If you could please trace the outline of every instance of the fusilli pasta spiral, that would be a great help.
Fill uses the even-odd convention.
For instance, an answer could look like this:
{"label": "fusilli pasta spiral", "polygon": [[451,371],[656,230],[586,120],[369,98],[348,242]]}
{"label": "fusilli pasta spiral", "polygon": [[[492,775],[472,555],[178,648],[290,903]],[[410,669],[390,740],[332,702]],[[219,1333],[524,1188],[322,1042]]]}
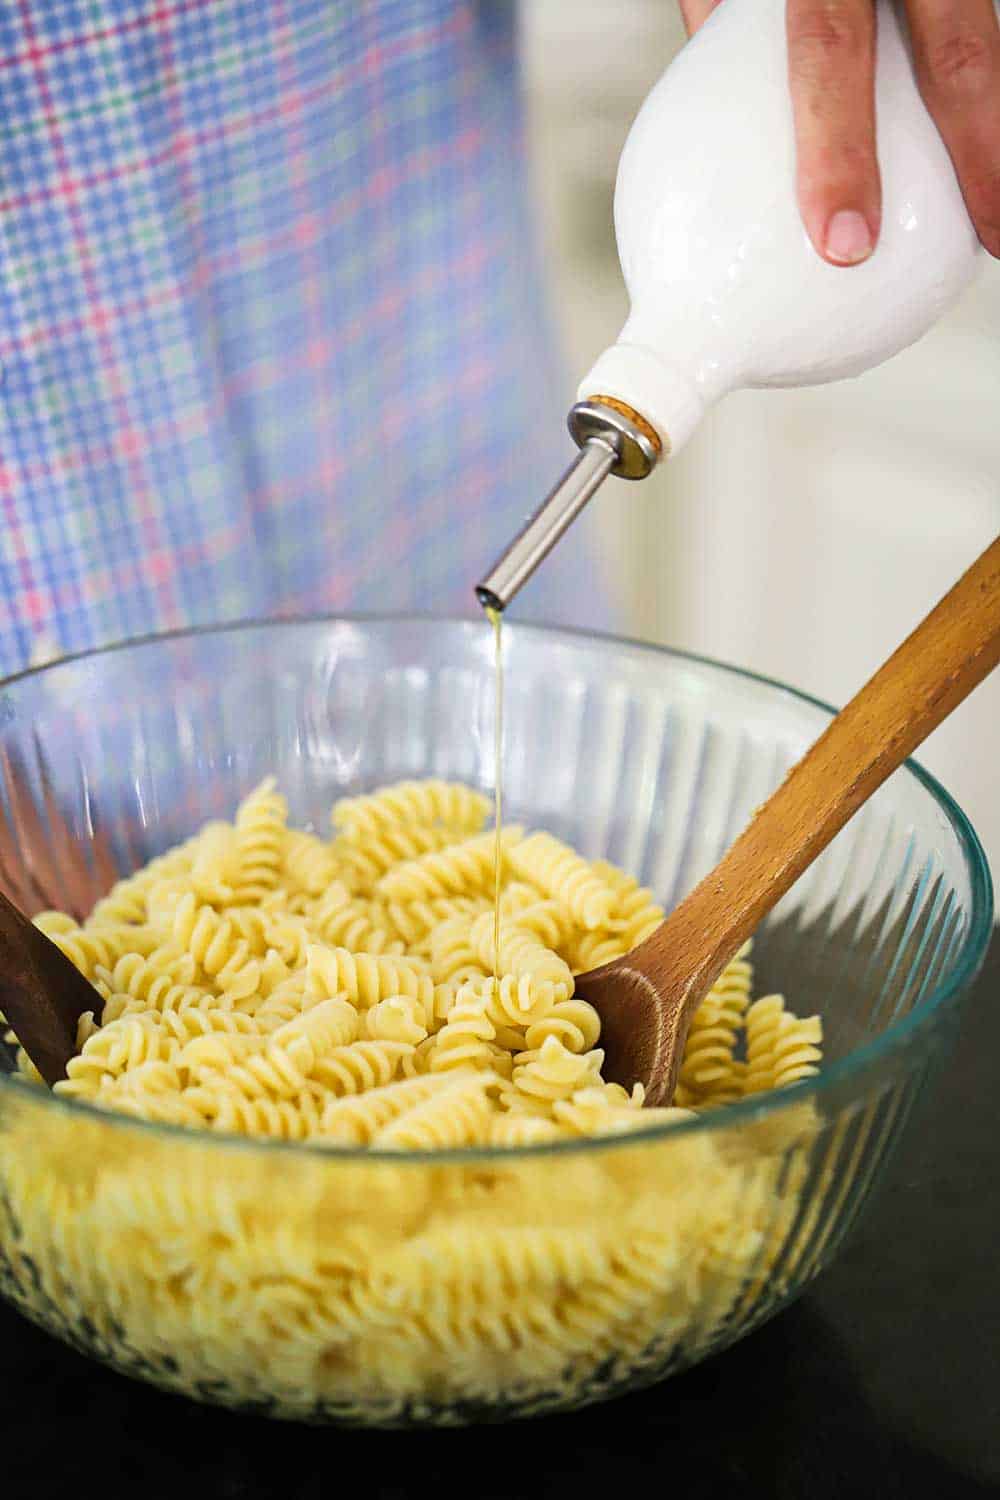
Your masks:
{"label": "fusilli pasta spiral", "polygon": [[[681,1129],[676,1150],[632,1160],[628,1134],[808,1078],[820,1064],[820,1020],[794,1018],[777,995],[750,1002],[753,972],[747,952],[732,962],[695,1013],[672,1108],[646,1109],[642,1092],[603,1080],[599,1014],[574,992],[574,973],[618,956],[645,938],[663,915],[648,891],[609,864],[588,862],[550,835],[506,830],[499,952],[493,951],[494,836],[481,831],[487,800],[459,786],[408,782],[336,804],[333,840],[287,828],[285,803],[269,780],[243,801],[232,824],[217,822],[110,891],[82,925],[57,912],[36,921],[96,985],[95,1012],[80,1019],[77,1054],[57,1091],[104,1109],[188,1129],[189,1159],[178,1165],[177,1139],[144,1139],[139,1158],[76,1148],[32,1136],[29,1150],[0,1149],[0,1272],[51,1311],[70,1287],[73,1301],[110,1344],[118,1327],[165,1384],[206,1387],[219,1378],[248,1402],[277,1390],[276,1407],[308,1416],[313,1400],[379,1419],[438,1400],[500,1402],[512,1391],[540,1400],[583,1389],[608,1369],[640,1374],[679,1343],[705,1341],[776,1262],[795,1212],[813,1120],[805,1102],[750,1142],[717,1144]],[[283,1151],[270,1179],[264,1153],[231,1152],[226,1172],[201,1170],[196,1131],[266,1137],[323,1149],[294,1152],[310,1191],[287,1191]],[[450,1174],[403,1152],[490,1147]],[[591,1157],[546,1148],[592,1135],[623,1137]],[[397,1157],[353,1157],[342,1148],[368,1148]],[[42,1083],[22,1052],[17,1063],[27,1080]]]}
{"label": "fusilli pasta spiral", "polygon": [[[446,782],[405,782],[335,804],[333,842],[287,827],[287,805],[269,777],[240,804],[233,824],[218,821],[112,889],[83,925],[56,911],[35,920],[94,983],[104,1004],[81,1021],[78,1052],[59,1091],[160,1120],[319,1142],[521,1144],[630,1129],[659,1117],[641,1109],[641,1096],[602,1082],[599,1016],[574,993],[574,972],[625,953],[663,919],[649,891],[605,861],[588,862],[551,835],[507,828],[502,840],[511,878],[502,890],[499,952],[495,951],[493,833],[480,833],[489,805],[480,794]],[[750,1004],[752,968],[745,951],[731,963],[694,1015],[679,1076],[674,1109],[708,1109],[810,1076],[821,1058],[819,1019],[799,1021],[775,995]],[[434,1079],[463,1086],[446,1098]]]}

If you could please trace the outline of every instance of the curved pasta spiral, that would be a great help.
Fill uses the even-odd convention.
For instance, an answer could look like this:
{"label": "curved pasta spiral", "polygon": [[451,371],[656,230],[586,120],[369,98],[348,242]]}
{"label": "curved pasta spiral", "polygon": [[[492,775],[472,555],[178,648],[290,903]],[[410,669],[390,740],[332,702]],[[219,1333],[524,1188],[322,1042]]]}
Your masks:
{"label": "curved pasta spiral", "polygon": [[548,1114],[556,1101],[567,1099],[578,1091],[598,1081],[603,1054],[598,1050],[582,1054],[573,1053],[555,1036],[548,1036],[538,1050],[521,1052],[514,1060],[512,1087],[502,1097],[508,1108],[514,1111]]}
{"label": "curved pasta spiral", "polygon": [[336,841],[334,848],[342,867],[349,871],[356,891],[371,890],[394,865],[445,849],[454,844],[459,835],[451,828],[400,824],[390,824],[373,833],[362,843],[354,844],[344,837]]}
{"label": "curved pasta spiral", "polygon": [[708,997],[697,1010],[690,1026],[675,1097],[681,1107],[695,1107],[713,1100],[718,1103],[735,1101],[743,1093],[742,1067],[735,1058],[737,1031],[726,1019],[718,1002]]}
{"label": "curved pasta spiral", "polygon": [[496,1037],[496,1030],[486,1014],[484,1002],[476,993],[473,986],[465,985],[459,989],[445,1024],[436,1035],[435,1044],[430,1054],[430,1071],[435,1072],[460,1069],[493,1069],[495,1051],[490,1045]]}
{"label": "curved pasta spiral", "polygon": [[360,797],[342,799],[335,804],[332,815],[333,824],[355,842],[368,841],[393,825],[442,825],[458,837],[476,833],[483,827],[490,810],[489,799],[460,784],[434,780],[400,782]]}
{"label": "curved pasta spiral", "polygon": [[577,997],[556,1004],[528,1027],[525,1035],[526,1051],[540,1050],[549,1036],[556,1037],[567,1050],[576,1053],[589,1052],[595,1047],[600,1035],[600,1020],[597,1012],[589,1002]]}
{"label": "curved pasta spiral", "polygon": [[327,1091],[337,1097],[348,1095],[363,1094],[388,1084],[395,1076],[403,1059],[412,1052],[412,1046],[406,1042],[382,1040],[363,1040],[333,1049],[316,1064],[314,1077]]}
{"label": "curved pasta spiral", "polygon": [[247,1005],[261,993],[263,980],[264,968],[260,959],[251,956],[248,946],[243,940],[239,940],[224,964],[214,975],[214,986],[220,997],[224,997],[228,1003]]}
{"label": "curved pasta spiral", "polygon": [[363,1030],[366,1037],[373,1040],[404,1042],[414,1047],[425,1040],[428,1035],[427,1019],[423,1005],[415,997],[393,996],[376,1003],[364,1013]]}
{"label": "curved pasta spiral", "polygon": [[527,1028],[552,1012],[562,992],[549,981],[536,979],[531,973],[520,975],[505,974],[497,982],[491,975],[474,986],[484,1004],[487,1016],[498,1027]]}
{"label": "curved pasta spiral", "polygon": [[337,885],[308,915],[308,921],[315,938],[330,946],[346,948],[353,952],[365,952],[373,954],[403,953],[403,943],[393,937],[374,903],[350,898],[343,886]]}
{"label": "curved pasta spiral", "polygon": [[87,979],[93,981],[97,967],[110,970],[118,960],[133,949],[132,936],[137,929],[126,927],[102,927],[98,929],[81,928],[70,918],[61,913],[42,912],[33,919],[34,925],[47,936]]}
{"label": "curved pasta spiral", "polygon": [[[269,778],[240,805],[233,824],[217,822],[114,888],[82,926],[63,913],[41,913],[36,922],[90,978],[100,998],[78,1024],[78,1052],[59,1091],[154,1120],[338,1144],[522,1144],[633,1129],[798,1081],[814,1072],[820,1058],[821,1024],[788,1015],[779,996],[750,1003],[752,968],[745,948],[726,969],[693,1018],[672,1111],[648,1111],[641,1095],[602,1081],[599,1016],[573,993],[573,966],[601,961],[639,942],[663,915],[645,888],[601,860],[590,864],[551,835],[508,828],[503,835],[513,877],[501,894],[500,952],[494,954],[494,833],[479,834],[486,801],[460,787],[406,783],[337,805],[335,844],[285,827],[286,805]],[[19,1070],[36,1077],[21,1053]]]}
{"label": "curved pasta spiral", "polygon": [[291,1140],[306,1140],[321,1130],[321,1100],[308,1090],[283,1098],[273,1098],[266,1095],[249,1096],[235,1089],[215,1087],[211,1089],[189,1089],[185,1101],[198,1112],[205,1126],[223,1132]]}
{"label": "curved pasta spiral", "polygon": [[[330,845],[314,835],[296,830],[288,830],[284,837],[281,871],[293,886],[314,897],[323,895],[339,884],[339,864]],[[346,899],[347,890],[340,884],[341,889]]]}
{"label": "curved pasta spiral", "polygon": [[751,1095],[770,1089],[783,1087],[815,1074],[821,1054],[819,1045],[822,1035],[819,1017],[800,1019],[787,1013],[781,995],[764,996],[749,1007],[746,1018],[747,1060],[745,1094]]}
{"label": "curved pasta spiral", "polygon": [[427,1150],[478,1144],[486,1139],[494,1109],[488,1090],[503,1083],[497,1075],[482,1072],[470,1075],[458,1074],[455,1086],[439,1094],[434,1094],[379,1129],[371,1139],[376,1148],[399,1150]]}
{"label": "curved pasta spiral", "polygon": [[287,805],[284,798],[276,791],[274,777],[267,777],[247,796],[238,808],[235,821],[237,841],[238,868],[234,885],[235,900],[244,903],[258,899],[276,886],[281,868],[287,818]]}
{"label": "curved pasta spiral", "polygon": [[404,1079],[376,1087],[363,1094],[334,1099],[325,1106],[322,1122],[322,1135],[331,1141],[345,1144],[368,1145],[382,1128],[433,1096],[446,1092],[453,1084],[453,1075],[424,1075]]}
{"label": "curved pasta spiral", "polygon": [[[511,845],[528,853],[501,894],[501,978],[492,977],[493,833],[478,837],[452,794],[349,800],[334,844],[286,830],[282,800],[267,782],[233,824],[217,824],[115,887],[82,926],[61,913],[38,918],[92,979],[99,998],[78,1024],[77,1054],[57,1092],[95,1107],[184,1128],[309,1143],[287,1190],[288,1153],[227,1153],[227,1170],[184,1143],[147,1131],[141,1152],[87,1147],[92,1119],[28,1138],[12,1111],[12,1149],[0,1151],[0,1264],[13,1266],[30,1310],[72,1302],[104,1337],[111,1309],[125,1347],[158,1364],[169,1349],[179,1386],[221,1381],[249,1402],[272,1390],[288,1414],[313,1415],[327,1402],[343,1413],[394,1420],[439,1402],[547,1401],[603,1381],[607,1370],[647,1372],[681,1345],[702,1346],[770,1274],[795,1223],[819,1123],[807,1090],[732,1142],[725,1132],[679,1132],[677,1139],[590,1153],[546,1151],[548,1143],[641,1130],[808,1077],[820,1060],[821,1023],[790,1016],[779,996],[750,1004],[752,969],[745,951],[726,969],[695,1015],[674,1107],[646,1109],[642,1091],[603,1081],[598,1012],[573,994],[571,970],[634,946],[660,910],[638,883],[599,861],[590,866],[547,835]],[[476,1147],[475,1157],[446,1163],[364,1162],[357,1147],[385,1152]],[[17,1068],[41,1086],[22,1052]]]}
{"label": "curved pasta spiral", "polygon": [[[405,903],[419,902],[452,895],[490,895],[494,879],[496,841],[492,832],[450,846],[438,853],[430,853],[394,866],[378,882],[378,892],[390,901]],[[504,829],[501,838],[501,851],[507,854],[516,846],[522,831],[515,827]]]}
{"label": "curved pasta spiral", "polygon": [[96,903],[87,921],[87,926],[91,928],[109,925],[140,925],[145,922],[147,914],[147,897],[148,883],[132,878],[117,881],[109,892]]}
{"label": "curved pasta spiral", "polygon": [[339,1048],[355,1041],[359,1031],[359,1017],[355,1008],[342,999],[334,998],[319,1003],[284,1024],[270,1035],[271,1046],[284,1047],[304,1072],[309,1073],[317,1060],[335,1048]]}
{"label": "curved pasta spiral", "polygon": [[234,894],[234,882],[238,879],[240,870],[240,850],[237,830],[226,822],[217,821],[206,824],[197,838],[190,869],[191,885],[200,901],[219,905],[231,902]]}
{"label": "curved pasta spiral", "polygon": [[589,863],[568,846],[548,833],[534,833],[513,846],[508,855],[511,868],[525,880],[530,881],[566,907],[575,922],[587,929],[597,928],[609,922],[615,903],[615,891],[595,873]]}
{"label": "curved pasta spiral", "polygon": [[265,934],[268,950],[276,952],[285,964],[292,969],[299,968],[305,963],[308,949],[315,941],[315,933],[309,921],[304,916],[283,914],[271,917],[266,926]]}
{"label": "curved pasta spiral", "polygon": [[488,911],[473,922],[470,937],[482,965],[491,972],[496,962],[501,975],[530,979],[537,984],[550,986],[553,1001],[567,999],[573,990],[573,975],[566,962],[542,943],[531,928],[518,918],[501,921],[499,953],[495,958],[494,924],[493,914]]}
{"label": "curved pasta spiral", "polygon": [[438,985],[451,983],[455,988],[467,979],[476,978],[485,978],[487,971],[472,940],[468,919],[463,913],[441,921],[432,931],[429,945],[432,977]]}
{"label": "curved pasta spiral", "polygon": [[449,919],[459,917],[469,918],[483,911],[492,910],[492,905],[486,898],[464,897],[439,897],[426,901],[419,901],[404,905],[397,902],[387,902],[383,909],[388,923],[395,934],[411,949],[418,948],[442,924]]}
{"label": "curved pasta spiral", "polygon": [[95,979],[98,987],[107,989],[108,995],[119,995],[144,1001],[150,1009],[162,1009],[161,998],[176,987],[192,988],[196,972],[196,963],[190,954],[167,947],[154,951],[148,959],[136,952],[124,954],[110,970],[97,965]]}
{"label": "curved pasta spiral", "polygon": [[191,956],[201,970],[208,976],[216,976],[232,957],[238,941],[232,920],[215,912],[211,906],[200,905],[194,892],[189,891],[180,898],[174,911],[169,932],[170,939]]}
{"label": "curved pasta spiral", "polygon": [[[561,903],[553,899],[540,898],[536,889],[522,882],[515,882],[501,897],[501,922],[509,921],[512,926],[530,933],[542,947],[558,954],[565,959],[564,950],[570,947],[577,931],[573,918]],[[522,893],[526,893],[531,899],[525,900]],[[515,899],[509,900],[513,891]]]}
{"label": "curved pasta spiral", "polygon": [[725,968],[705,999],[718,1005],[720,1016],[724,1017],[727,1023],[737,1028],[742,1027],[750,1000],[753,972],[752,965],[748,958],[750,947],[749,942]]}
{"label": "curved pasta spiral", "polygon": [[179,1049],[179,1044],[165,1033],[158,1017],[146,1014],[122,1017],[102,1027],[87,1039],[78,1056],[71,1059],[67,1066],[67,1079],[54,1084],[54,1092],[87,1096],[96,1092],[103,1079],[113,1078],[148,1061],[170,1061]]}
{"label": "curved pasta spiral", "polygon": [[364,953],[352,953],[343,948],[328,948],[312,944],[306,954],[307,983],[312,992],[330,996],[341,993],[362,1009],[366,1009],[384,999],[399,995],[408,996],[420,1000],[427,1016],[433,1015],[434,989],[431,978],[414,964],[404,959]]}

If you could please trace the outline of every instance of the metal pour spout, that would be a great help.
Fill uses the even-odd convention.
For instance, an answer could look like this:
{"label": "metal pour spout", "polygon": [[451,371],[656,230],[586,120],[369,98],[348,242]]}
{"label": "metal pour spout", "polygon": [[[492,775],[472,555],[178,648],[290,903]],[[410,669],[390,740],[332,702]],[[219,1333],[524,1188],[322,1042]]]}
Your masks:
{"label": "metal pour spout", "polygon": [[474,591],[484,608],[503,611],[539,566],[609,473],[628,479],[642,479],[652,471],[662,453],[662,442],[653,428],[637,413],[622,403],[602,396],[575,404],[568,415],[568,428],[581,451],[540,506]]}

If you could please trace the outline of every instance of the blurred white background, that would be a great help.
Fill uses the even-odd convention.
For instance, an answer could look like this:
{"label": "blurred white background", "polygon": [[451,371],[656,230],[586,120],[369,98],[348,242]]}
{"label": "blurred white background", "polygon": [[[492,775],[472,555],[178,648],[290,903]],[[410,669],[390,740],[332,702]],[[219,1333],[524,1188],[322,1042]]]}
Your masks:
{"label": "blurred white background", "polygon": [[[918,345],[861,379],[798,392],[744,392],[725,399],[678,458],[640,486],[609,480],[584,521],[633,635],[700,651],[771,675],[839,704],[853,693],[1000,529],[1000,267],[992,262],[958,307]],[[628,308],[614,245],[611,209],[617,157],[642,98],[684,40],[675,0],[523,0],[521,15],[532,156],[554,308],[567,360],[567,408],[579,376],[617,334]],[[1000,876],[1000,674],[994,674],[918,754],[968,811]]]}

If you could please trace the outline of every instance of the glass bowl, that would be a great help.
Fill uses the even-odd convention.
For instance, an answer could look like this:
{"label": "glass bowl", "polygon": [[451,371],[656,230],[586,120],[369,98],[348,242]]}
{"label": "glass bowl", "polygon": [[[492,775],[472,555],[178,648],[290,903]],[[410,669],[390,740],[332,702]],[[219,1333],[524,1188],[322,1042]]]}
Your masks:
{"label": "glass bowl", "polygon": [[[756,994],[780,989],[797,1014],[822,1013],[827,1061],[820,1078],[683,1123],[619,1137],[517,1149],[391,1155],[241,1139],[151,1125],[56,1097],[13,1076],[10,1048],[0,1065],[0,1287],[25,1314],[71,1344],[125,1372],[205,1400],[313,1422],[401,1425],[509,1418],[588,1403],[661,1378],[729,1345],[795,1297],[830,1261],[866,1206],[931,1072],[940,1064],[988,942],[993,900],[984,856],[965,817],[932,778],[912,763],[894,775],[767,920],[755,941]],[[64,661],[0,685],[0,875],[25,910],[58,904],[81,916],[112,883],[214,817],[231,816],[238,797],[275,772],[298,825],[325,830],[332,800],[402,777],[444,776],[493,790],[494,640],[486,623],[383,618],[296,621],[178,634]],[[507,625],[505,809],[511,820],[543,827],[640,877],[669,907],[717,858],[752,811],[830,719],[829,708],[772,682],[702,660],[617,639]]]}

